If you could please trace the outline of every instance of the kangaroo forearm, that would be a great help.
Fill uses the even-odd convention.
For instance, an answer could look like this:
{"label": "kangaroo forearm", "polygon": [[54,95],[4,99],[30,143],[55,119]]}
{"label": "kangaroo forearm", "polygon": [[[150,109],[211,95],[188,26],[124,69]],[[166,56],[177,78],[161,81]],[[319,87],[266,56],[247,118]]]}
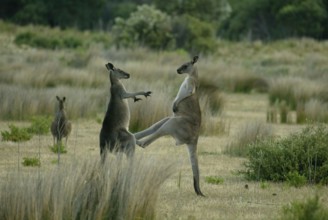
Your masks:
{"label": "kangaroo forearm", "polygon": [[143,95],[146,93],[144,92],[135,92],[133,93],[127,93],[123,94],[123,98],[133,98],[139,95]]}
{"label": "kangaroo forearm", "polygon": [[124,93],[122,97],[123,98],[134,98],[134,100],[135,102],[141,100],[140,98],[137,98],[137,96],[142,95],[146,97],[150,96],[152,92],[150,91],[145,92],[141,91],[142,92],[128,93]]}

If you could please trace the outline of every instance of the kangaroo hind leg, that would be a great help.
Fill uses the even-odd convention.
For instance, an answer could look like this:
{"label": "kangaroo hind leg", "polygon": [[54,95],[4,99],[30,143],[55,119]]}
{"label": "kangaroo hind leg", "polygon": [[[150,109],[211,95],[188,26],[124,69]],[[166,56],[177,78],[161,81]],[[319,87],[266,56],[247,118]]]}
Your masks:
{"label": "kangaroo hind leg", "polygon": [[194,188],[195,192],[198,196],[203,196],[205,195],[201,192],[200,185],[199,168],[198,163],[197,148],[197,144],[188,144],[188,149],[193,175]]}
{"label": "kangaroo hind leg", "polygon": [[166,118],[165,118],[157,122],[148,128],[142,131],[138,132],[134,134],[135,138],[138,140],[151,134],[155,132],[166,122],[171,118],[168,117]]}
{"label": "kangaroo hind leg", "polygon": [[121,144],[121,150],[126,154],[128,158],[132,158],[134,156],[136,141],[135,137],[133,134],[126,130],[121,130],[119,133],[119,141]]}

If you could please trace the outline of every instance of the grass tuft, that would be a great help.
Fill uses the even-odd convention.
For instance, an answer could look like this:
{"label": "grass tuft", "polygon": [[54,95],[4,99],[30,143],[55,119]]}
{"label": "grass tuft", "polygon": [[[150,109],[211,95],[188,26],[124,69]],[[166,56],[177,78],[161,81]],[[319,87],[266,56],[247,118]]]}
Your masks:
{"label": "grass tuft", "polygon": [[134,158],[131,162],[121,159],[125,157],[108,158],[104,164],[101,164],[98,158],[94,159],[75,161],[55,168],[41,174],[37,172],[30,171],[29,173],[13,173],[8,177],[7,181],[0,182],[0,219],[34,219],[38,220],[45,219],[155,219],[155,209],[160,187],[163,183],[174,171],[172,163],[160,162],[165,160],[154,158]]}

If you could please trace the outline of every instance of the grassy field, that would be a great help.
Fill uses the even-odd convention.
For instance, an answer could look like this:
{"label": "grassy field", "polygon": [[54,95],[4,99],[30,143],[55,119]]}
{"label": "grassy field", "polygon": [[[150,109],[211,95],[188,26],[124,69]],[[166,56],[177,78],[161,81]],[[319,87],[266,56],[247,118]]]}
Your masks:
{"label": "grassy field", "polygon": [[[282,183],[247,182],[243,177],[237,174],[238,170],[242,170],[245,159],[236,157],[231,157],[222,153],[231,140],[233,140],[240,127],[255,120],[265,122],[267,99],[265,95],[253,95],[231,94],[226,96],[227,101],[223,117],[229,125],[228,132],[219,136],[201,136],[199,142],[199,159],[201,174],[201,186],[206,196],[205,198],[198,197],[194,194],[192,186],[192,176],[186,148],[182,147],[176,147],[172,138],[162,138],[146,149],[137,148],[137,155],[142,155],[145,159],[156,155],[159,160],[167,160],[168,157],[177,164],[174,174],[164,182],[161,188],[156,208],[157,219],[274,219],[280,215],[282,207],[296,200],[302,201],[315,195],[319,194],[324,204],[328,204],[328,195],[326,187],[306,186],[299,188],[290,187]],[[51,152],[49,148],[52,144],[52,138],[49,134],[45,136],[35,137],[30,141],[19,144],[8,142],[2,142],[0,147],[1,155],[0,165],[1,175],[1,182],[6,180],[8,173],[16,173],[19,168],[21,173],[32,172],[44,172],[56,166],[57,155]],[[73,120],[74,125],[71,137],[68,141],[68,153],[61,156],[62,167],[77,160],[87,160],[91,158],[97,159],[99,155],[98,142],[98,133],[100,129],[100,124],[93,120]],[[272,124],[273,133],[278,136],[284,136],[300,130],[305,126]],[[37,168],[22,167],[21,163],[24,157],[34,157],[41,157],[41,167]],[[223,178],[223,183],[216,185],[205,182],[205,178],[211,176]],[[0,130],[7,129],[8,122],[0,122]],[[244,185],[248,185],[247,190]],[[18,146],[20,149],[18,154]]]}
{"label": "grassy field", "polygon": [[[232,43],[219,41],[217,52],[210,56],[200,56],[198,67],[201,83],[201,106],[203,113],[203,127],[198,146],[202,190],[206,198],[197,197],[193,191],[191,170],[186,147],[176,147],[173,139],[169,137],[161,138],[146,149],[137,148],[136,155],[144,161],[150,158],[155,168],[161,161],[169,165],[174,163],[174,172],[157,179],[153,173],[154,182],[163,181],[158,193],[158,198],[154,200],[157,219],[276,219],[282,214],[282,208],[294,201],[303,201],[318,194],[322,203],[328,208],[328,191],[326,186],[307,185],[299,188],[291,187],[284,183],[260,182],[248,181],[237,172],[244,169],[245,158],[230,156],[224,152],[234,141],[239,140],[241,132],[249,125],[260,123],[276,138],[285,137],[304,128],[307,123],[297,123],[301,115],[309,119],[308,110],[313,115],[323,115],[316,119],[321,122],[327,122],[328,95],[326,86],[328,82],[328,43],[313,41],[309,39],[289,40],[266,44],[259,42]],[[40,32],[45,35],[68,33],[37,27],[18,27],[0,22],[0,131],[8,130],[8,125],[13,124],[20,127],[29,126],[31,117],[40,115],[53,117],[55,111],[56,95],[67,97],[67,113],[73,124],[72,132],[68,140],[67,153],[61,155],[60,168],[79,166],[81,161],[99,161],[98,138],[102,120],[107,106],[109,86],[108,77],[104,64],[110,61],[116,66],[131,73],[131,79],[123,81],[128,91],[149,90],[153,92],[152,96],[137,103],[130,102],[131,116],[131,130],[139,130],[170,114],[171,104],[183,79],[174,72],[183,63],[189,60],[189,55],[182,51],[154,52],[142,48],[117,50],[89,40],[88,46],[75,49],[38,49],[24,45],[19,46],[14,43],[16,35],[28,31]],[[0,186],[4,185],[14,175],[45,174],[57,167],[57,155],[49,150],[53,143],[52,135],[34,135],[32,139],[26,142],[19,143],[0,141]],[[283,118],[281,103],[276,97],[282,97],[277,91],[289,90],[281,95],[290,94],[294,98],[289,107],[287,123],[279,123],[279,119],[268,122],[268,111],[272,109],[279,112],[278,117]],[[40,158],[41,167],[26,167],[21,164],[27,158]],[[220,178],[220,184],[212,184],[205,180],[209,177]],[[82,42],[94,35],[90,33],[80,33]],[[150,172],[149,166],[147,169],[140,168],[138,172]],[[153,169],[159,172],[158,176],[162,175],[161,169]]]}

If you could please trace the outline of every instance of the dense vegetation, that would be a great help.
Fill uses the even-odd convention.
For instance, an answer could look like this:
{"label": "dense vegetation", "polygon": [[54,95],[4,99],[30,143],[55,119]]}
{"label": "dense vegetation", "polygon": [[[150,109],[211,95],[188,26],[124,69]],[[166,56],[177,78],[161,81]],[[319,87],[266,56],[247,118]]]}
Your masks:
{"label": "dense vegetation", "polygon": [[[121,1],[115,0],[85,0],[81,1],[73,0],[30,0],[26,1],[18,0],[5,0],[1,2],[0,13],[0,19],[23,25],[32,24],[44,25],[53,27],[68,28],[72,27],[84,30],[114,30],[117,46],[134,47],[136,43],[153,49],[168,49],[183,48],[190,52],[213,52],[215,45],[215,39],[219,37],[234,40],[246,39],[251,40],[271,40],[294,37],[309,37],[317,39],[328,39],[328,13],[328,1],[320,0],[249,0],[245,1],[227,0],[198,0],[178,1],[140,0],[136,1],[128,0]],[[80,42],[76,42],[71,46],[75,46]]]}
{"label": "dense vegetation", "polygon": [[266,140],[257,142],[252,145],[249,150],[248,162],[246,164],[247,169],[246,173],[247,177],[253,180],[286,181],[287,181],[294,186],[300,186],[306,183],[317,183],[328,184],[328,128],[324,125],[320,125],[318,126],[307,126],[302,132],[294,134],[283,139],[271,140]]}

